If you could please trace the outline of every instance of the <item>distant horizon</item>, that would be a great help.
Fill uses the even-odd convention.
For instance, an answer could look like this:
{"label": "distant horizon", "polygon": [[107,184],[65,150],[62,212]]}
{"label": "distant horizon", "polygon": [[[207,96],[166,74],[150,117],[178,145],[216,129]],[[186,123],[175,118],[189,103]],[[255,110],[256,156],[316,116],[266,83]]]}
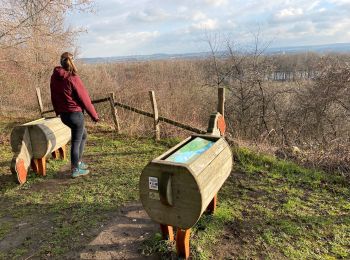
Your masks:
{"label": "distant horizon", "polygon": [[[82,60],[87,59],[103,59],[114,58],[141,57],[150,56],[165,55],[167,56],[172,55],[176,56],[196,54],[206,53],[210,52],[209,48],[207,51],[189,52],[185,52],[167,53],[163,52],[148,54],[140,54],[120,55],[106,56],[84,57],[80,57],[78,58]],[[278,51],[278,50],[282,51],[286,51],[289,49],[293,49],[304,48],[304,49],[311,48],[325,47],[324,48],[335,46],[344,46],[349,45],[349,47],[348,51],[350,52],[350,42],[337,42],[335,43],[324,44],[306,45],[295,45],[276,47],[268,47],[267,50],[274,51]]]}
{"label": "distant horizon", "polygon": [[207,39],[218,40],[219,44],[228,39],[242,45],[254,42],[257,36],[261,42],[273,42],[273,47],[294,45],[299,46],[330,44],[330,42],[350,42],[350,17],[350,0],[312,0],[308,1],[300,0],[287,1],[283,0],[200,0],[188,1],[184,0],[172,1],[141,0],[137,1],[115,0],[100,0],[94,2],[94,12],[71,12],[67,18],[66,25],[81,32],[85,29],[87,33],[81,33],[76,42],[81,57],[104,57],[115,56],[148,55],[155,53],[182,53],[205,52],[208,48]]}

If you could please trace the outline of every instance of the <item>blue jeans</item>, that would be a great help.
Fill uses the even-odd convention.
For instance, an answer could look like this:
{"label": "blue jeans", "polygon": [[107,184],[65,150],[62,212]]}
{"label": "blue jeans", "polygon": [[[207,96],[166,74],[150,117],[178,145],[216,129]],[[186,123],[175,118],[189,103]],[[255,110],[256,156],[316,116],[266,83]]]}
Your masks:
{"label": "blue jeans", "polygon": [[87,133],[84,122],[84,116],[82,112],[66,112],[60,114],[61,120],[61,121],[71,129],[71,162],[72,168],[78,168],[78,164],[82,157],[87,137]]}

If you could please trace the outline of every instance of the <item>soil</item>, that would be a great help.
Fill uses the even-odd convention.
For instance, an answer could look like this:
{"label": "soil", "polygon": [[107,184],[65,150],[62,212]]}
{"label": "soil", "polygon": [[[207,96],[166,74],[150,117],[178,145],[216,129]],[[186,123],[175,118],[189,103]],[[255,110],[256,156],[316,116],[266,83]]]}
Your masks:
{"label": "soil", "polygon": [[[89,237],[92,237],[87,244],[80,245],[76,252],[69,252],[59,258],[62,259],[142,259],[161,259],[157,256],[153,256],[147,257],[142,255],[140,251],[141,246],[144,240],[159,230],[159,226],[150,219],[139,202],[135,202],[120,208],[118,212],[111,212],[110,216],[112,221],[105,223],[98,228],[90,231]],[[49,217],[45,220],[41,219],[39,222],[36,216],[28,216],[20,221],[10,218],[8,219],[0,217],[0,225],[7,223],[12,223],[15,228],[6,238],[0,241],[0,251],[5,252],[26,243],[25,241],[39,234],[46,234],[48,229],[50,229],[52,224]],[[69,170],[69,166],[63,166],[53,179],[47,179],[43,182],[35,183],[30,190],[24,190],[23,194],[30,195],[31,192],[39,190],[51,193],[57,192],[73,181],[70,176]],[[30,246],[27,259],[36,259],[36,252],[40,246],[41,242],[44,238],[40,236],[36,238],[39,243]],[[4,181],[13,181],[13,176],[9,175],[5,175]],[[48,260],[51,256],[47,255]]]}
{"label": "soil", "polygon": [[[143,241],[157,231],[158,227],[154,222],[150,220],[140,203],[133,203],[121,208],[119,212],[115,214],[113,220],[108,225],[100,227],[97,233],[94,229],[89,236],[93,235],[94,239],[86,245],[81,245],[80,249],[75,252],[69,252],[59,258],[61,259],[139,259],[161,259],[157,256],[146,257],[141,254],[140,249]],[[46,230],[50,228],[51,224],[49,220],[43,220],[39,222],[29,218],[15,224],[15,231],[5,239],[0,241],[0,251],[5,251],[18,247],[35,234],[44,234]],[[36,252],[40,244],[42,238],[37,237],[39,243],[32,245],[29,252],[30,256],[25,259],[36,259]],[[0,218],[0,224],[8,222],[14,220],[10,219]],[[48,260],[51,255],[47,255]],[[21,235],[17,236],[19,232]]]}
{"label": "soil", "polygon": [[144,240],[157,230],[158,226],[152,221],[151,221],[140,203],[133,203],[121,208],[119,214],[117,214],[112,222],[107,225],[94,239],[79,252],[67,255],[66,256],[67,258],[78,259],[161,259],[157,256],[146,257],[141,255],[140,248]]}

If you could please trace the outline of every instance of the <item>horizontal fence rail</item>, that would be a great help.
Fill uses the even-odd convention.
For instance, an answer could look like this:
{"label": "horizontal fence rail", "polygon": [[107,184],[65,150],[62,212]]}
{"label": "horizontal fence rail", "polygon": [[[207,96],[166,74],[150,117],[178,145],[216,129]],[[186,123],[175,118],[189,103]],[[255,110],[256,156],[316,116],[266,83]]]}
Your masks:
{"label": "horizontal fence rail", "polygon": [[[151,113],[128,105],[118,102],[114,102],[114,93],[109,93],[109,97],[92,100],[93,104],[108,102],[111,104],[111,111],[116,130],[119,134],[120,128],[119,121],[115,107],[119,107],[154,119],[155,131],[155,136],[156,140],[159,140],[160,133],[159,130],[159,122],[163,122],[195,133],[200,134],[205,134],[207,131],[173,120],[162,116],[158,116],[158,110],[156,101],[154,91],[150,91],[150,95],[153,109],[154,113]],[[218,93],[218,111],[222,114],[224,114],[224,107],[225,97],[224,99],[225,93],[224,88],[219,88]],[[53,113],[54,111],[53,109],[44,111],[43,107],[43,103],[41,98],[40,89],[37,88],[37,95],[39,108],[41,116],[49,113]]]}
{"label": "horizontal fence rail", "polygon": [[[100,99],[92,100],[92,104],[96,104],[105,102],[109,101],[109,98],[102,98]],[[42,116],[44,114],[52,113],[55,111],[52,109],[50,110],[43,111],[41,112]]]}

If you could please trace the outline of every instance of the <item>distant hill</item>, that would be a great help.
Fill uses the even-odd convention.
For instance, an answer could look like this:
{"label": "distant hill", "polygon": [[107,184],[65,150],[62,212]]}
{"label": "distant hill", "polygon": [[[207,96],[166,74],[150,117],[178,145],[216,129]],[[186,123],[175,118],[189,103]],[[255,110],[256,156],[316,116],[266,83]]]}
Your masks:
{"label": "distant hill", "polygon": [[[172,54],[163,54],[163,53],[148,55],[134,55],[124,56],[104,57],[84,58],[78,59],[86,63],[94,64],[97,63],[112,63],[130,61],[142,61],[159,60],[182,59],[192,59],[194,58],[199,59],[208,57],[210,54],[210,52],[200,52],[196,53]],[[300,53],[306,52],[329,53],[350,53],[350,43],[338,43],[334,44],[320,45],[300,46],[280,47],[276,47],[268,48],[264,53],[271,54],[277,54]]]}
{"label": "distant hill", "polygon": [[333,53],[331,52],[340,53],[350,53],[350,43],[336,43],[334,44],[320,45],[300,46],[283,47],[279,47],[269,48],[267,51],[267,53],[275,54],[290,53],[314,52],[321,53]]}

